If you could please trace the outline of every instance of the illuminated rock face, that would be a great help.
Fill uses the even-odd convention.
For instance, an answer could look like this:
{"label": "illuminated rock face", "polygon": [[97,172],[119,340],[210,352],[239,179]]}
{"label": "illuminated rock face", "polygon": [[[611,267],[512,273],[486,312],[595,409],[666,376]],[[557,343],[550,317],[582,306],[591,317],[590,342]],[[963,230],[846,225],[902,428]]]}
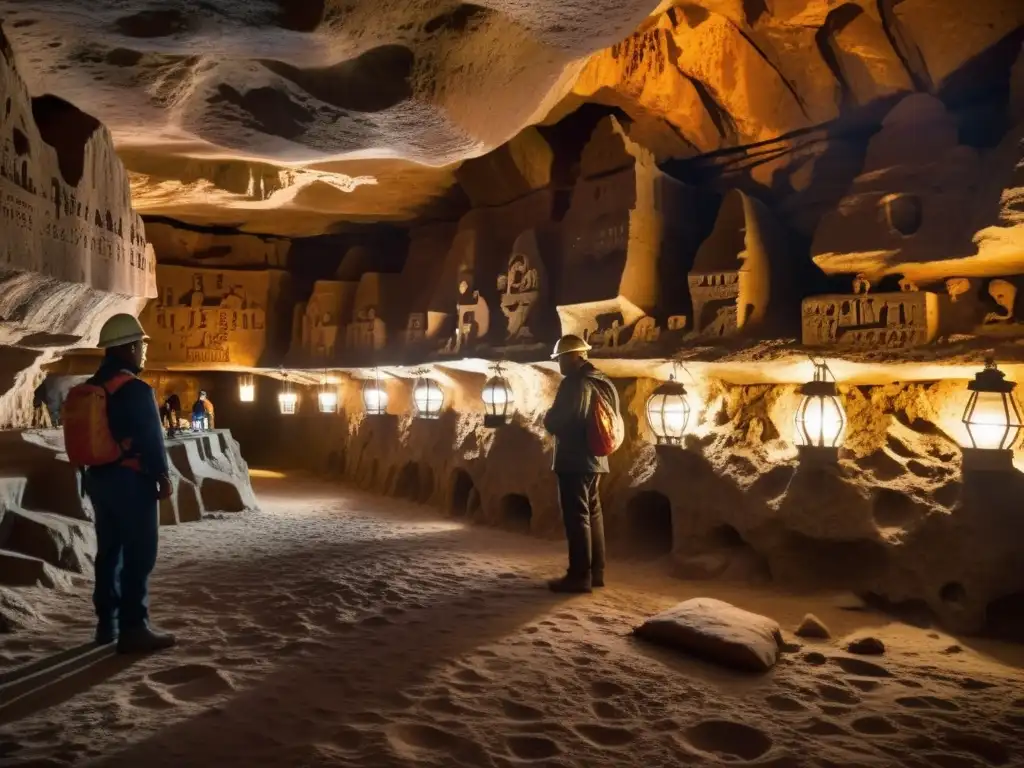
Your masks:
{"label": "illuminated rock face", "polygon": [[[908,92],[968,94],[979,78],[962,76],[965,68],[987,78],[1003,44],[1024,21],[1018,0],[935,0],[747,3],[713,0],[675,4],[644,0],[534,0],[458,5],[440,0],[357,0],[343,4],[305,0],[251,4],[227,0],[208,5],[172,0],[154,8],[141,4],[97,0],[86,15],[70,0],[46,0],[28,5],[10,0],[0,4],[17,47],[33,65],[27,75],[33,91],[55,93],[108,124],[130,171],[134,198],[142,211],[200,223],[239,225],[250,231],[293,235],[323,232],[341,220],[409,220],[427,214],[459,215],[447,193],[461,186],[473,204],[499,205],[544,183],[543,142],[529,126],[555,121],[587,101],[618,107],[631,118],[630,134],[662,161],[785,136],[841,116],[871,111]],[[773,173],[818,155],[822,138],[794,141],[797,152],[749,171],[768,187]],[[487,161],[465,170],[456,165],[498,149]]]}
{"label": "illuminated rock face", "polygon": [[54,96],[31,97],[18,71],[19,62],[0,30],[0,133],[3,137],[0,159],[3,241],[0,270],[0,426],[25,425],[31,413],[31,396],[40,367],[68,348],[94,345],[100,325],[114,312],[137,313],[147,298],[155,295],[155,258],[147,243],[141,217],[132,209],[127,175],[113,150],[109,134],[95,119]]}

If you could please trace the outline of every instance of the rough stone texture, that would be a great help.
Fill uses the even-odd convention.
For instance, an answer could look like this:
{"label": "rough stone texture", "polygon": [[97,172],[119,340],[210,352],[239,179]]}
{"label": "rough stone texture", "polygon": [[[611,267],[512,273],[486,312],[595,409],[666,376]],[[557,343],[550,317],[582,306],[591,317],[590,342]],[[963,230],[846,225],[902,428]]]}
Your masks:
{"label": "rough stone texture", "polygon": [[[503,197],[524,182],[537,182],[535,166],[526,180],[507,148],[466,174],[456,164],[489,153],[539,121],[550,125],[587,102],[617,107],[631,117],[630,133],[662,160],[777,138],[838,117],[858,115],[909,91],[963,94],[997,71],[1003,48],[1024,21],[1024,11],[1016,0],[986,0],[966,6],[954,0],[741,3],[710,0],[682,4],[650,0],[579,2],[493,0],[477,6],[434,0],[334,3],[259,3],[248,10],[231,1],[209,6],[179,0],[154,9],[104,0],[84,16],[67,0],[49,0],[28,7],[10,0],[2,4],[18,46],[32,62],[31,87],[72,99],[109,125],[131,173],[134,199],[141,210],[196,222],[239,225],[251,231],[291,234],[323,232],[341,221],[407,219],[456,210],[459,186],[477,201],[483,189]],[[499,179],[492,189],[478,181],[481,167]]]}
{"label": "rough stone texture", "polygon": [[719,600],[708,598],[695,598],[683,602],[647,620],[633,631],[639,638],[687,652],[742,671],[763,672],[769,670],[777,661],[782,640],[780,628],[774,620],[741,609]]}
{"label": "rough stone texture", "polygon": [[829,630],[814,614],[807,614],[803,619],[797,628],[794,633],[799,637],[811,639],[828,639],[832,636]]}
{"label": "rough stone texture", "polygon": [[850,653],[861,655],[881,655],[885,653],[885,647],[882,641],[873,637],[864,637],[853,640],[848,644],[847,649]]}
{"label": "rough stone texture", "polygon": [[[91,575],[96,545],[92,506],[87,497],[80,496],[76,474],[63,455],[63,435],[58,429],[22,432],[8,431],[0,433],[0,461],[7,476],[0,478],[0,587],[44,586],[55,590],[68,585],[71,574]],[[168,441],[173,497],[160,503],[161,525],[199,521],[204,514],[259,509],[249,480],[248,468],[231,433],[223,429],[201,435],[181,437]],[[12,614],[11,625],[16,626],[17,615]],[[0,613],[7,616],[8,610],[0,605]]]}
{"label": "rough stone texture", "polygon": [[40,368],[68,348],[94,345],[100,325],[114,312],[138,313],[147,297],[155,295],[155,258],[146,243],[142,220],[131,208],[127,176],[114,153],[109,133],[94,119],[63,100],[51,96],[31,97],[19,73],[24,56],[17,59],[6,38],[10,25],[0,28],[0,93],[6,106],[0,120],[4,141],[0,163],[0,190],[4,199],[3,259],[0,281],[0,427],[25,426],[31,417],[32,393],[38,381]]}

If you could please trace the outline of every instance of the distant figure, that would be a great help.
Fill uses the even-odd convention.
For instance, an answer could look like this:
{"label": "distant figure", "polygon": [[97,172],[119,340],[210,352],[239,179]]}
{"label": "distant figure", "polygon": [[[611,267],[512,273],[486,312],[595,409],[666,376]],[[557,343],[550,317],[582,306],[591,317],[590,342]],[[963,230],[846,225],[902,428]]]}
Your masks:
{"label": "distant figure", "polygon": [[49,406],[47,394],[46,380],[44,379],[34,391],[33,396],[33,417],[32,422],[34,428],[44,429],[48,429],[54,426],[52,417]]}
{"label": "distant figure", "polygon": [[175,645],[173,636],[155,633],[149,626],[148,581],[156,561],[158,545],[158,500],[170,497],[172,489],[161,421],[153,389],[138,376],[144,366],[148,339],[137,319],[129,314],[116,314],[106,321],[100,332],[99,344],[106,354],[95,375],[69,392],[63,413],[65,445],[71,464],[84,470],[83,488],[94,506],[96,541],[94,604],[97,616],[96,643],[107,644],[117,641],[118,653],[154,652]]}
{"label": "distant figure", "polygon": [[210,430],[214,428],[214,407],[205,390],[200,390],[198,397],[192,408],[191,418],[193,430]]}
{"label": "distant figure", "polygon": [[182,409],[180,398],[176,393],[172,393],[165,401],[161,409],[161,418],[168,426],[167,437],[172,438],[180,431],[179,426],[179,420]]}
{"label": "distant figure", "polygon": [[554,592],[585,593],[604,585],[605,555],[605,539],[599,489],[599,476],[610,471],[607,456],[595,456],[589,437],[591,413],[595,397],[602,397],[618,416],[620,407],[618,394],[613,383],[587,360],[587,353],[592,347],[577,335],[562,336],[556,345],[552,357],[557,360],[564,378],[559,387],[553,403],[544,420],[544,428],[557,439],[552,466],[557,478],[559,498],[567,540],[569,563],[566,576],[548,583]]}

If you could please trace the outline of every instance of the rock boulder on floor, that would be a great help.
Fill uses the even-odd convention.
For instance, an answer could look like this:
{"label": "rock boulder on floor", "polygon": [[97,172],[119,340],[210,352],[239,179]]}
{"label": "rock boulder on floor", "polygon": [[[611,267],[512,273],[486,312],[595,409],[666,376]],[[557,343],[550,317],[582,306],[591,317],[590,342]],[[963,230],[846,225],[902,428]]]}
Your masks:
{"label": "rock boulder on floor", "polygon": [[683,602],[649,619],[633,631],[641,639],[680,650],[739,670],[761,672],[769,670],[777,661],[782,641],[780,626],[773,619],[746,611],[719,600],[708,598],[695,598]]}

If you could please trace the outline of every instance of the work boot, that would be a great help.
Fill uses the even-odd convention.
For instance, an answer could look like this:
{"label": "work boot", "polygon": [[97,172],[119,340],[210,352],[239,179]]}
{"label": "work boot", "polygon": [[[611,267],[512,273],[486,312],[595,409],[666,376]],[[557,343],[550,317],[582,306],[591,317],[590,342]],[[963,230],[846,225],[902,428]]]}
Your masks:
{"label": "work boot", "polygon": [[555,579],[548,582],[548,586],[552,591],[557,593],[584,594],[592,592],[592,585],[590,577],[576,577],[568,574],[560,579]]}
{"label": "work boot", "polygon": [[605,586],[604,575],[603,571],[593,571],[591,575],[591,586],[594,588],[602,588]]}
{"label": "work boot", "polygon": [[95,641],[96,645],[101,646],[112,644],[118,639],[118,633],[116,625],[112,622],[100,621],[97,624],[95,634]]}
{"label": "work boot", "polygon": [[147,626],[122,630],[118,639],[117,652],[123,654],[146,653],[156,652],[167,649],[175,645],[174,635],[157,633]]}

